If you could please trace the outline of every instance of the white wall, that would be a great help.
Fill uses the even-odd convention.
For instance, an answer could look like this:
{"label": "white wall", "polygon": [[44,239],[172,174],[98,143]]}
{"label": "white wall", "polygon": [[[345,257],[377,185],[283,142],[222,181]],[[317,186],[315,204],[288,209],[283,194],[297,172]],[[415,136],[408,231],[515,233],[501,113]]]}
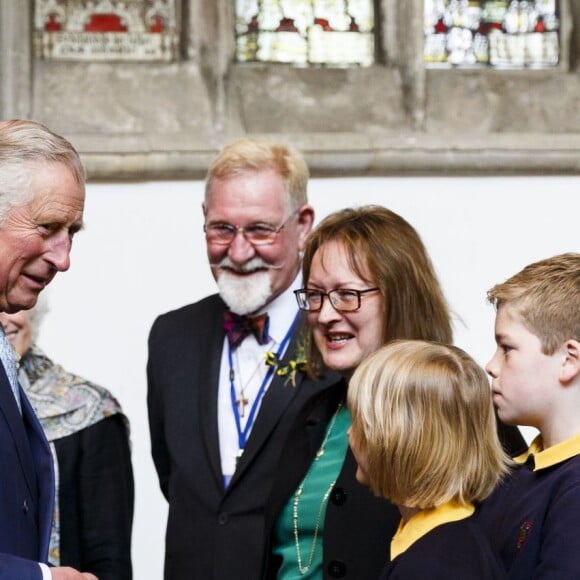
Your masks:
{"label": "white wall", "polygon": [[[58,276],[48,291],[50,310],[42,329],[39,342],[49,355],[68,369],[107,387],[118,397],[132,424],[133,461],[136,483],[136,510],[134,524],[133,560],[136,580],[161,580],[167,507],[159,490],[150,455],[146,411],[146,342],[149,329],[157,313],[197,300],[215,289],[206,260],[201,214],[202,182],[145,183],[88,185],[85,218],[86,228],[75,241],[70,272]],[[310,197],[319,218],[341,207],[371,203],[383,204],[405,217],[422,234],[457,318],[456,342],[484,365],[493,351],[493,308],[485,303],[485,291],[532,261],[567,251],[580,251],[579,219],[580,211],[580,177],[486,178],[377,178],[313,179],[310,186]]]}

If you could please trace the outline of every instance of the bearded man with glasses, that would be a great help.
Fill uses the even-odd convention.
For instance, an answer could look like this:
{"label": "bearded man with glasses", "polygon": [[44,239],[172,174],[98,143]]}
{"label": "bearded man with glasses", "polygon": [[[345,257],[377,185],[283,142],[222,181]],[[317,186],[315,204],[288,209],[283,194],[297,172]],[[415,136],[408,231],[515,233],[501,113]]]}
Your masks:
{"label": "bearded man with glasses", "polygon": [[[220,293],[158,317],[149,336],[148,403],[152,452],[162,491],[170,504],[166,538],[165,578],[173,580],[184,578],[205,580],[260,579],[265,556],[265,533],[264,510],[289,427],[307,398],[333,382],[337,377],[317,381],[300,374],[292,387],[275,371],[296,358],[300,316],[293,293],[302,286],[301,254],[313,224],[314,212],[307,199],[308,168],[302,156],[294,149],[264,140],[243,139],[226,146],[216,157],[208,169],[203,207],[207,257]],[[279,367],[266,365],[266,353],[274,353]]]}

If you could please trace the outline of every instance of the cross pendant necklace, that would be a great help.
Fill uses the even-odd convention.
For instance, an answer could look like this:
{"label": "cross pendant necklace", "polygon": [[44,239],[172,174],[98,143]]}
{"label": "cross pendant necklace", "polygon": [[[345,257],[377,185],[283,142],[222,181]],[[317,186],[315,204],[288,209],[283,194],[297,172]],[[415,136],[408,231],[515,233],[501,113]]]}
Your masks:
{"label": "cross pendant necklace", "polygon": [[245,398],[242,392],[241,392],[239,397],[235,402],[239,410],[240,416],[241,418],[245,417],[245,411],[246,405],[250,404],[249,403],[249,399]]}
{"label": "cross pendant necklace", "polygon": [[[238,409],[240,418],[245,418],[245,409],[248,404],[249,406],[249,398],[245,394],[246,389],[263,365],[263,361],[260,360],[249,378],[244,383],[242,377],[240,367],[239,356],[236,348],[235,357],[238,375],[240,379],[240,390],[235,402]],[[235,381],[235,373],[232,368],[230,371],[230,381]]]}
{"label": "cross pendant necklace", "polygon": [[[230,396],[233,413],[238,437],[238,442],[239,456],[243,453],[256,416],[257,410],[274,373],[274,366],[268,366],[265,374],[262,379],[257,392],[251,405],[245,396],[245,390],[259,370],[265,366],[265,360],[259,360],[249,379],[243,384],[241,375],[240,378],[240,387],[238,395],[235,383],[234,358],[231,346],[226,343],[229,368]],[[298,318],[298,312],[279,346],[275,355],[278,359],[282,356],[289,342]],[[249,413],[244,426],[241,423],[241,418],[245,415],[245,405],[250,405]],[[239,375],[240,368],[237,348],[236,351],[236,363]],[[271,344],[276,345],[275,341],[271,338]]]}

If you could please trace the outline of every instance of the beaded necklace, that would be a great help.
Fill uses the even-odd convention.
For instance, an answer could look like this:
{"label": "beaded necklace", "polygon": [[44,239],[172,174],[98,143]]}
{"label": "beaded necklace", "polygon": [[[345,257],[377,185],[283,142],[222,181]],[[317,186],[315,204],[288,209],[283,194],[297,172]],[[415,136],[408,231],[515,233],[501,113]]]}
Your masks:
{"label": "beaded necklace", "polygon": [[[299,504],[304,488],[305,483],[308,477],[307,473],[295,492],[292,507],[292,517],[293,529],[298,567],[300,574],[303,575],[308,572],[313,562],[322,514],[336,480],[331,482],[323,496],[319,507],[316,519],[312,542],[307,562],[303,566],[301,550],[299,543]],[[330,422],[324,439],[314,458],[315,463],[325,454],[325,448],[334,427],[339,412],[342,406],[340,402]]]}

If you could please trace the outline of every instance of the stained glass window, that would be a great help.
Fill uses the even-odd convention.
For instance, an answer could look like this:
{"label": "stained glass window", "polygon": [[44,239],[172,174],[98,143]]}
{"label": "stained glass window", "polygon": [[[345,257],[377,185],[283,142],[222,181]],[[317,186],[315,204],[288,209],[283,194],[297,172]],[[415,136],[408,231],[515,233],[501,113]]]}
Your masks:
{"label": "stained glass window", "polygon": [[559,36],[560,25],[557,0],[424,0],[425,32],[424,59],[428,66],[449,66],[505,68],[544,68],[557,66],[560,57]]}
{"label": "stained glass window", "polygon": [[236,57],[239,62],[266,62],[287,63],[297,66],[319,65],[336,66],[347,66],[351,65],[370,66],[374,61],[374,13],[373,0],[236,0]]}
{"label": "stained glass window", "polygon": [[175,0],[35,0],[34,10],[35,48],[37,57],[49,59],[96,61],[120,60],[127,61],[170,61],[177,57],[178,49],[178,35]]}

